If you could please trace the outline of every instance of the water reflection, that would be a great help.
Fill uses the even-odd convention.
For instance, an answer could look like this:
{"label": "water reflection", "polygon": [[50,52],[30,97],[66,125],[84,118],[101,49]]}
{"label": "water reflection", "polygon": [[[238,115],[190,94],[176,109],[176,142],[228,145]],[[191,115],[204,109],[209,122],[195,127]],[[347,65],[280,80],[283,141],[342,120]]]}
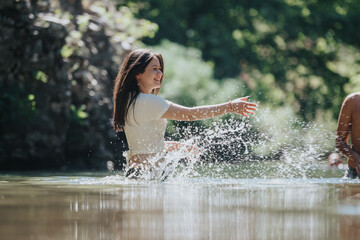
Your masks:
{"label": "water reflection", "polygon": [[257,179],[199,179],[177,180],[159,183],[125,181],[120,175],[106,178],[84,177],[67,178],[63,177],[36,178],[26,177],[19,179],[8,177],[0,183],[0,239],[206,239],[355,239],[359,236],[360,222],[360,183],[337,179],[275,179],[271,180]]}

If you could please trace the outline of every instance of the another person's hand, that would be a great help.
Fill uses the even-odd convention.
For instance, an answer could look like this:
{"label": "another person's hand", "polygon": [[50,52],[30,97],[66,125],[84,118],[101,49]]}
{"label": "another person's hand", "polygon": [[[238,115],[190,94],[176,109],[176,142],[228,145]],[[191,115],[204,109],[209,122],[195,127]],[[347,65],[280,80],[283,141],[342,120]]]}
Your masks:
{"label": "another person's hand", "polygon": [[357,174],[360,176],[360,167],[357,163],[355,170],[356,169]]}
{"label": "another person's hand", "polygon": [[254,103],[248,102],[247,101],[249,97],[247,96],[248,97],[244,97],[236,99],[232,101],[231,100],[232,110],[234,112],[240,114],[246,117],[249,117],[248,113],[249,114],[255,114],[258,105]]}
{"label": "another person's hand", "polygon": [[354,158],[355,168],[359,176],[360,176],[360,159],[359,155],[355,157]]}
{"label": "another person's hand", "polygon": [[354,167],[360,177],[360,154],[358,154],[358,153],[354,151],[353,146],[353,144],[351,144],[350,147],[351,150],[353,150],[350,157],[349,156],[348,161],[349,165],[354,166]]}

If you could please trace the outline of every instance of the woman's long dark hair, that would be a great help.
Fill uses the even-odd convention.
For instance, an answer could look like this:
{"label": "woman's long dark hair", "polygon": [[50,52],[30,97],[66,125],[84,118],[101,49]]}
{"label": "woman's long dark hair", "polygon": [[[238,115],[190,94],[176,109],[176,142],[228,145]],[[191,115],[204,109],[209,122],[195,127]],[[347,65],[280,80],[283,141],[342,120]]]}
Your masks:
{"label": "woman's long dark hair", "polygon": [[[139,49],[133,51],[128,55],[124,61],[116,78],[115,83],[113,95],[114,106],[113,117],[113,127],[115,131],[122,131],[126,121],[126,117],[130,106],[135,103],[136,99],[140,92],[140,89],[136,77],[139,73],[140,74],[144,73],[145,69],[150,62],[154,56],[158,58],[163,72],[164,70],[164,65],[162,55],[154,53],[150,50],[146,49]],[[153,94],[157,94],[159,92],[160,88],[153,90]],[[162,75],[161,80],[162,84],[163,77]]]}

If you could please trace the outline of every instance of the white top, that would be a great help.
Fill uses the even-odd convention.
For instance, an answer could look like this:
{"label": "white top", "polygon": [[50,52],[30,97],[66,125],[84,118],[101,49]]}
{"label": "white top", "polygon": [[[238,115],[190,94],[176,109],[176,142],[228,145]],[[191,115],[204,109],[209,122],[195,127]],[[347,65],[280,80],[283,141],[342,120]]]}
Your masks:
{"label": "white top", "polygon": [[142,154],[159,153],[164,151],[164,136],[166,128],[167,120],[160,117],[167,111],[171,104],[172,103],[156,95],[140,93],[135,102],[128,110],[127,119],[126,119],[124,128],[130,152],[132,155],[137,154]]}

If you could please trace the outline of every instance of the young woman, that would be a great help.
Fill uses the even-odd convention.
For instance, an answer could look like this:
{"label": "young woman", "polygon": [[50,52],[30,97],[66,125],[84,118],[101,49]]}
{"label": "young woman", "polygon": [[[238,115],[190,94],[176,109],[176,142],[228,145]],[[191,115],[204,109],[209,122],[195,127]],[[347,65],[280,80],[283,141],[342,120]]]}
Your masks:
{"label": "young woman", "polygon": [[[164,64],[162,56],[147,49],[141,49],[131,52],[125,59],[115,81],[113,96],[114,103],[113,122],[114,131],[124,131],[129,145],[129,150],[126,155],[128,170],[126,175],[132,175],[142,169],[146,168],[151,171],[153,166],[151,162],[155,157],[160,162],[166,152],[177,150],[184,148],[180,142],[164,142],[164,137],[167,121],[166,119],[182,121],[192,121],[216,117],[228,113],[237,113],[248,117],[248,114],[253,114],[258,104],[247,102],[247,97],[215,105],[194,107],[185,107],[171,102],[157,96],[163,81]],[[185,146],[188,151],[198,152],[197,147]]]}

